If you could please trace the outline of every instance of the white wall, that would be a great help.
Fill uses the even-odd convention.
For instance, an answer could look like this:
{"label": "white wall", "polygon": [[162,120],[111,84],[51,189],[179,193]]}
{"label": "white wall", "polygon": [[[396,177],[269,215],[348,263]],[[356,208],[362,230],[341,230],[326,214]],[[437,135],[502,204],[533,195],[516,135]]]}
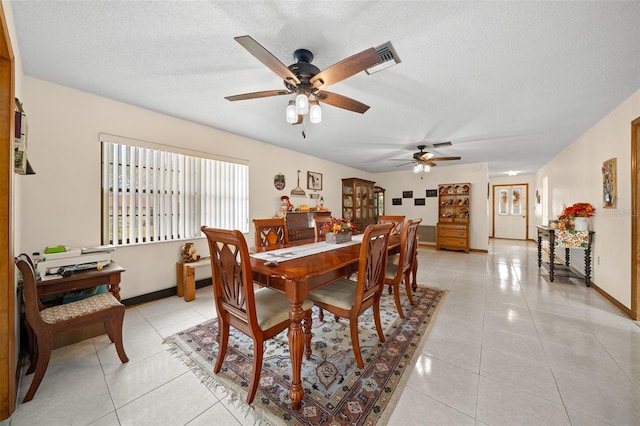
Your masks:
{"label": "white wall", "polygon": [[[372,179],[371,174],[232,134],[29,77],[24,77],[24,102],[29,122],[29,157],[38,174],[24,177],[17,195],[21,215],[18,247],[27,252],[40,251],[47,245],[60,244],[76,247],[100,244],[101,227],[100,196],[100,147],[98,134],[102,132],[248,160],[250,167],[250,219],[272,217],[280,208],[280,195],[288,194],[296,186],[297,170],[301,170],[301,186],[306,190],[306,171],[323,173],[323,195],[326,205],[338,216],[341,209],[341,178],[352,177]],[[121,287],[122,298],[128,298],[175,286],[175,265],[182,242],[167,242],[118,248],[112,258],[126,269]],[[273,186],[273,177],[279,173],[286,175],[286,187],[280,192]],[[197,253],[207,255],[206,240],[196,240]],[[315,200],[292,198],[294,204],[315,205]],[[196,279],[211,275],[203,268],[198,268]],[[253,225],[247,237],[249,245],[253,245]]]}
{"label": "white wall", "polygon": [[528,220],[528,239],[533,240],[537,239],[536,225],[539,221],[540,213],[542,204],[537,204],[536,201],[535,175],[530,174],[528,175],[506,176],[490,178],[489,182],[490,186],[489,212],[488,225],[488,235],[492,237],[493,231],[493,216],[494,212],[493,189],[493,185],[515,185],[528,184],[527,204]]}
{"label": "white wall", "polygon": [[444,167],[433,167],[429,173],[414,174],[411,170],[374,174],[372,180],[376,181],[376,185],[385,188],[385,213],[391,215],[404,215],[408,218],[423,218],[422,225],[436,225],[438,221],[438,201],[437,197],[426,198],[426,206],[415,206],[413,199],[403,199],[402,206],[392,206],[391,198],[402,198],[402,191],[413,191],[413,198],[425,198],[427,189],[437,189],[438,184],[451,183],[471,183],[470,211],[471,219],[470,249],[488,251],[488,201],[487,196],[488,174],[488,163],[477,163],[463,165],[452,165]]}
{"label": "white wall", "polygon": [[[590,202],[596,209],[596,214],[591,219],[591,229],[595,231],[593,258],[593,282],[626,307],[630,308],[631,304],[631,180],[630,172],[631,166],[630,130],[632,121],[640,116],[640,89],[632,95],[536,173],[536,189],[541,190],[543,177],[548,175],[549,185],[549,218],[555,218],[561,214],[563,205],[570,205],[577,202]],[[602,209],[602,176],[601,169],[603,162],[611,158],[617,158],[617,209]],[[574,256],[578,268],[582,268],[581,256]]]}

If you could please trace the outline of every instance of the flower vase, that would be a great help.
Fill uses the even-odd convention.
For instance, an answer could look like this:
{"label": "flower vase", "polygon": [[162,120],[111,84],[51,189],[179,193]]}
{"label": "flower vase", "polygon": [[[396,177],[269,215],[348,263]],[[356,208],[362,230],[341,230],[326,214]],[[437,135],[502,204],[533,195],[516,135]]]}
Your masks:
{"label": "flower vase", "polygon": [[575,218],[574,219],[574,230],[579,231],[587,231],[589,230],[589,226],[587,218],[583,217],[577,217]]}
{"label": "flower vase", "polygon": [[328,243],[333,244],[338,244],[348,242],[352,240],[352,236],[351,232],[339,233],[334,233],[330,232],[326,234],[326,239],[324,240]]}

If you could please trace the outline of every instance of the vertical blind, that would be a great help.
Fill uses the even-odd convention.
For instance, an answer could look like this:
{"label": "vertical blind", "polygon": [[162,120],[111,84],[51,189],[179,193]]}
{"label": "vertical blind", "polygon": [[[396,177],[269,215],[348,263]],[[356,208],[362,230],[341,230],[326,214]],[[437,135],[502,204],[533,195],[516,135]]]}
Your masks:
{"label": "vertical blind", "polygon": [[103,244],[123,245],[147,242],[177,240],[202,236],[199,228],[203,225],[226,229],[236,229],[248,233],[248,165],[221,161],[169,151],[131,145],[102,140],[102,230]]}

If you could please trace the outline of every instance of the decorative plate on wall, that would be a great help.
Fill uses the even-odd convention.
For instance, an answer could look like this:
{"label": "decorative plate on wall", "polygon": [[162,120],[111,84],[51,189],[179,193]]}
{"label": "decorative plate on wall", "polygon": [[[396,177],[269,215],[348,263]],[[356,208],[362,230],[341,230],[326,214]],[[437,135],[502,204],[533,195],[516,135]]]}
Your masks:
{"label": "decorative plate on wall", "polygon": [[274,185],[276,189],[281,190],[285,188],[286,183],[285,179],[285,175],[281,174],[277,174],[274,178]]}

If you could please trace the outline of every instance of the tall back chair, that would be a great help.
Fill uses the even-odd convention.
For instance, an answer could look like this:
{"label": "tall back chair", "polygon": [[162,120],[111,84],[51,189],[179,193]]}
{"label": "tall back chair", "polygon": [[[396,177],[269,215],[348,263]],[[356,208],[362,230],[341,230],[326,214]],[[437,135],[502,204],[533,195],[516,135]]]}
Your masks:
{"label": "tall back chair", "polygon": [[405,217],[404,215],[380,215],[378,218],[378,223],[392,223],[393,227],[391,233],[392,234],[400,234],[402,231],[404,225]]}
{"label": "tall back chair", "polygon": [[[227,349],[230,325],[250,337],[254,343],[253,366],[251,382],[246,400],[250,404],[255,396],[261,372],[264,347],[264,341],[275,336],[287,328],[291,322],[289,318],[290,304],[284,295],[268,288],[261,288],[256,290],[253,282],[249,254],[245,238],[240,231],[216,229],[203,226],[200,230],[207,236],[210,252],[214,298],[218,316],[219,332],[219,353],[213,372],[217,374],[221,369]],[[305,312],[303,327],[305,334],[305,354],[309,360],[311,353],[310,345],[311,337],[311,309],[314,303],[305,299],[302,308]]]}
{"label": "tall back chair", "polygon": [[255,245],[258,247],[265,247],[275,245],[288,244],[288,232],[284,218],[271,218],[269,219],[255,219],[253,220],[255,228]]}
{"label": "tall back chair", "polygon": [[322,226],[327,223],[332,221],[332,217],[327,215],[321,216],[314,216],[313,218],[314,228],[315,242],[324,241],[327,235],[321,233]]}
{"label": "tall back chair", "polygon": [[365,366],[360,351],[358,333],[358,318],[361,313],[373,306],[373,310],[376,329],[381,343],[386,340],[382,329],[380,315],[380,303],[384,282],[389,236],[393,224],[377,224],[367,226],[364,233],[360,249],[357,282],[344,278],[310,292],[308,296],[319,307],[327,310],[340,317],[349,319],[352,344],[357,364],[361,369]]}
{"label": "tall back chair", "polygon": [[414,303],[412,298],[410,276],[413,270],[415,264],[417,241],[417,229],[422,220],[423,219],[408,220],[404,225],[401,235],[401,239],[399,256],[393,259],[389,258],[387,262],[385,279],[384,281],[394,293],[395,303],[400,317],[405,319],[400,300],[400,283],[404,280],[407,295],[410,303]]}
{"label": "tall back chair", "polygon": [[54,336],[69,331],[83,328],[92,323],[102,322],[111,341],[115,345],[116,351],[122,363],[128,362],[128,358],[124,350],[122,339],[122,328],[125,308],[112,293],[108,292],[70,303],[47,308],[43,306],[37,294],[36,279],[32,261],[27,255],[21,254],[16,258],[15,262],[22,275],[24,307],[27,327],[31,341],[30,365],[27,374],[35,373],[30,386],[22,402],[28,402],[33,398],[42,380],[47,369],[53,347]]}

